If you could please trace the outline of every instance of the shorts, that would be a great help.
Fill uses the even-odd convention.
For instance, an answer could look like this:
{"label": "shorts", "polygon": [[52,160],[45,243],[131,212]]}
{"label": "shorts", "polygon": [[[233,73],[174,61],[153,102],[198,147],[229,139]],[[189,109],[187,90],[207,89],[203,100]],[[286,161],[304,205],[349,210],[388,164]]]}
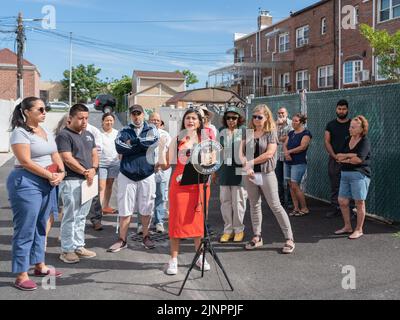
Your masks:
{"label": "shorts", "polygon": [[370,178],[360,172],[356,171],[342,171],[341,174],[340,184],[339,191],[339,197],[344,198],[356,200],[361,200],[365,201],[368,194],[368,190],[370,182]]}
{"label": "shorts", "polygon": [[120,217],[127,217],[137,212],[144,216],[149,216],[153,214],[155,204],[156,192],[156,188],[155,175],[153,174],[144,180],[136,181],[131,180],[121,173],[118,174],[118,209]]}
{"label": "shorts", "polygon": [[303,177],[307,169],[307,164],[287,165],[289,164],[284,163],[284,174],[285,180],[289,180],[296,183],[300,185]]}
{"label": "shorts", "polygon": [[99,167],[99,178],[100,180],[113,179],[117,178],[119,173],[120,167],[119,165],[110,165],[112,166],[103,167]]}

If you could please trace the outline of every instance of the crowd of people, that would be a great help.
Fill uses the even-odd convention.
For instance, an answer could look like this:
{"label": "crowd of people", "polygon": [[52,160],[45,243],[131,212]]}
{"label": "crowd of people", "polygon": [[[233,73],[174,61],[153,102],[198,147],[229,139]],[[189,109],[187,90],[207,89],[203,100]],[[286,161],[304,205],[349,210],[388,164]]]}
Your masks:
{"label": "crowd of people", "polygon": [[[119,219],[118,240],[106,250],[114,254],[128,247],[128,230],[133,214],[138,213],[138,233],[143,235],[143,245],[147,250],[155,247],[150,230],[161,233],[168,232],[170,240],[170,256],[166,269],[168,275],[178,274],[178,258],[181,239],[193,238],[195,250],[200,247],[204,231],[203,207],[208,207],[210,187],[204,189],[202,185],[210,183],[201,179],[190,160],[196,145],[208,139],[216,140],[223,146],[223,162],[219,170],[213,175],[211,184],[219,184],[220,208],[224,224],[220,242],[243,242],[245,238],[244,218],[248,199],[251,219],[251,236],[243,249],[250,250],[263,246],[262,229],[262,194],[276,219],[285,238],[281,253],[290,254],[295,251],[295,241],[289,216],[302,217],[311,213],[305,198],[303,184],[307,170],[307,152],[312,141],[312,133],[307,128],[307,116],[299,113],[290,118],[286,109],[281,107],[275,118],[268,106],[262,104],[254,107],[250,119],[245,119],[242,109],[233,106],[226,108],[222,118],[222,126],[219,131],[210,123],[214,113],[204,107],[187,109],[183,116],[179,134],[174,138],[165,130],[160,115],[154,112],[146,122],[144,107],[135,104],[129,108],[130,124],[119,131],[114,130],[115,116],[109,112],[103,115],[101,129],[89,125],[89,109],[83,104],[75,104],[60,122],[54,134],[41,127],[46,115],[44,102],[33,97],[23,100],[15,109],[12,120],[11,146],[15,156],[15,165],[7,180],[7,187],[13,215],[12,272],[16,274],[15,287],[27,291],[36,290],[37,284],[29,278],[28,271],[34,265],[34,276],[63,276],[60,271],[48,268],[45,263],[46,237],[54,220],[61,216],[61,260],[65,263],[77,263],[82,259],[96,257],[96,253],[85,246],[85,232],[86,218],[90,219],[95,230],[102,230],[102,215],[117,214]],[[337,236],[347,234],[350,240],[362,237],[365,217],[365,205],[371,174],[370,164],[371,152],[368,137],[368,120],[360,115],[350,120],[348,101],[340,100],[336,107],[336,118],[327,124],[325,132],[325,144],[329,157],[329,176],[331,183],[331,202],[333,211],[328,213],[329,218],[342,213],[344,227],[334,232]],[[82,183],[91,186],[98,183],[99,195],[83,203]],[[117,209],[109,206],[115,179],[117,183]],[[196,264],[199,269],[210,270],[210,265],[201,254]],[[350,218],[356,208],[357,223],[354,230]],[[168,203],[168,231],[164,228]]]}

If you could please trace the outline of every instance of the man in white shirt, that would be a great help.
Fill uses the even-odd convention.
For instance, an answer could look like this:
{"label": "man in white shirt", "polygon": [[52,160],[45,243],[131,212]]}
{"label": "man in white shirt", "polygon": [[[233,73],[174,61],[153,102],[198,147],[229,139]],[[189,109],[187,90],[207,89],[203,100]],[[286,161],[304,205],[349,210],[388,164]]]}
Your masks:
{"label": "man in white shirt", "polygon": [[[164,224],[164,220],[166,209],[166,204],[168,197],[167,191],[170,177],[171,173],[171,168],[165,171],[161,170],[160,168],[156,168],[156,172],[155,176],[156,182],[156,194],[154,214],[154,222],[156,229],[158,233],[165,233]],[[166,141],[165,145],[168,147],[171,141],[171,137],[168,132],[162,129],[161,128],[162,121],[160,115],[157,113],[152,113],[149,118],[149,122],[156,126],[158,130],[160,137],[160,142],[162,139]],[[157,147],[156,152],[156,164],[157,162],[157,156],[159,151]]]}

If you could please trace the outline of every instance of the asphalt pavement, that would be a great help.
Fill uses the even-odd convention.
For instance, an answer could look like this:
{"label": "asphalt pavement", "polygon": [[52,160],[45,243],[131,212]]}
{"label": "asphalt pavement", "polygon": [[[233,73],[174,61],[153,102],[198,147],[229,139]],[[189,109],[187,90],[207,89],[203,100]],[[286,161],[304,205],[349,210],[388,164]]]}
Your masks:
{"label": "asphalt pavement", "polygon": [[[94,231],[88,221],[86,232],[87,247],[97,253],[97,257],[72,265],[65,264],[58,259],[60,253],[59,232],[59,221],[51,231],[46,258],[46,263],[64,271],[63,278],[57,279],[55,290],[47,290],[40,286],[35,292],[21,292],[12,287],[14,278],[11,272],[12,213],[9,206],[5,185],[6,179],[13,166],[13,158],[0,167],[0,299],[37,300],[65,299],[69,300],[90,299],[98,300],[127,299],[174,300],[178,299],[195,300],[322,299],[400,299],[400,227],[369,220],[365,223],[365,236],[357,240],[350,240],[342,236],[334,236],[333,232],[342,226],[341,218],[326,219],[325,215],[329,208],[325,203],[309,199],[311,212],[308,216],[291,218],[296,244],[295,254],[285,255],[280,253],[284,240],[276,220],[263,200],[263,232],[264,246],[251,252],[243,249],[244,243],[219,244],[217,238],[224,228],[219,207],[218,186],[213,185],[210,203],[209,223],[211,224],[213,245],[234,287],[234,292],[230,291],[227,282],[211,257],[207,255],[212,269],[201,278],[199,270],[193,269],[181,296],[177,294],[194,255],[193,241],[188,240],[182,241],[182,251],[179,257],[179,272],[177,276],[168,276],[164,272],[169,256],[169,244],[166,237],[159,237],[156,249],[146,251],[139,241],[129,240],[129,248],[118,253],[107,253],[106,249],[117,239],[116,228],[116,216],[106,216],[103,221],[104,231]],[[245,241],[252,237],[249,210],[245,217]],[[90,113],[90,123],[100,126],[101,113]],[[135,231],[136,219],[132,223],[131,231]]]}

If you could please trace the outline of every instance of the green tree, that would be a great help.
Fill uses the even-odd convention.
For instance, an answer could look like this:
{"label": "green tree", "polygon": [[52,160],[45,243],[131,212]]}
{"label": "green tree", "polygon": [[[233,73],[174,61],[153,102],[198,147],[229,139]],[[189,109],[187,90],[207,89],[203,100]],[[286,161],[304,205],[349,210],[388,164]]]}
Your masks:
{"label": "green tree", "polygon": [[196,75],[189,70],[188,69],[181,71],[177,70],[176,72],[178,72],[182,73],[185,77],[186,84],[186,88],[187,88],[191,85],[199,82],[199,81]]}
{"label": "green tree", "polygon": [[120,111],[126,111],[127,107],[125,104],[124,96],[132,91],[132,78],[126,75],[121,78],[121,79],[117,80],[113,80],[109,85],[109,90],[112,95],[116,98],[117,104],[117,110]]}
{"label": "green tree", "polygon": [[[85,103],[92,99],[104,89],[105,85],[98,77],[101,71],[101,68],[96,68],[93,64],[86,66],[81,64],[76,67],[72,67],[72,82],[75,86],[72,88],[73,102],[76,98],[77,102],[81,102]],[[69,92],[69,80],[70,74],[69,70],[65,70],[63,74],[64,78],[61,82],[64,88],[63,97],[64,100],[68,100]]]}
{"label": "green tree", "polygon": [[393,80],[400,81],[400,31],[397,31],[394,35],[389,34],[386,30],[375,30],[371,27],[363,23],[360,27],[360,31],[363,36],[370,42],[371,47],[373,47],[375,51],[375,56],[379,57],[379,61],[380,73],[388,79]]}

